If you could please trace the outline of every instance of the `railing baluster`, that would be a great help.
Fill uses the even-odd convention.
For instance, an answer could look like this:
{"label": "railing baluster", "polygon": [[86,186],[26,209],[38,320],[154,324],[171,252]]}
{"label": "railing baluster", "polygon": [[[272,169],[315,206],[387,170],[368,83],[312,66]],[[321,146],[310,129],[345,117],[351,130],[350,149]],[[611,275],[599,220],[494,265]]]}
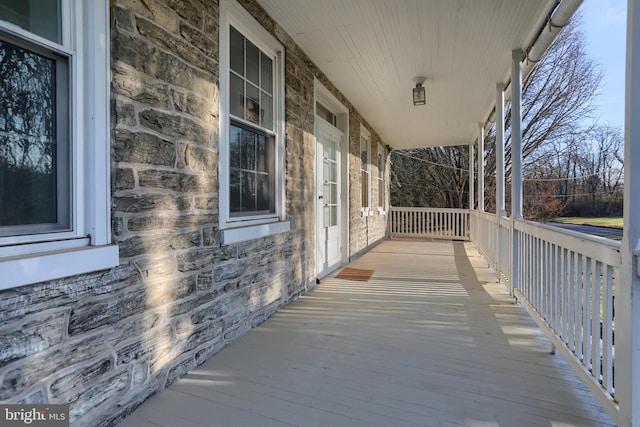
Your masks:
{"label": "railing baluster", "polygon": [[582,319],[583,295],[583,283],[584,279],[583,274],[583,256],[580,253],[576,258],[576,277],[575,275],[576,292],[575,305],[576,309],[575,322],[575,335],[576,339],[575,348],[576,355],[579,361],[583,362],[583,334],[582,327],[583,323]]}
{"label": "railing baluster", "polygon": [[601,306],[600,302],[601,288],[601,262],[594,260],[592,262],[592,299],[591,312],[592,322],[591,326],[592,360],[592,373],[596,379],[601,380],[600,374],[601,342],[601,325],[600,321],[601,317]]}
{"label": "railing baluster", "polygon": [[469,239],[468,227],[469,225],[469,211],[465,209],[410,208],[404,207],[391,207],[390,219],[391,223],[389,227],[392,239],[401,235],[421,237],[431,237],[451,239]]}
{"label": "railing baluster", "polygon": [[612,328],[613,314],[613,283],[614,271],[613,267],[606,265],[604,269],[605,270],[604,279],[603,306],[603,315],[602,338],[603,347],[602,364],[602,384],[608,394],[613,394],[613,332]]}
{"label": "railing baluster", "polygon": [[575,320],[575,303],[574,305],[575,297],[575,262],[574,260],[576,256],[574,251],[570,251],[568,260],[569,270],[567,287],[568,293],[568,303],[567,316],[568,322],[567,329],[569,350],[575,352],[574,330]]}
{"label": "railing baluster", "polygon": [[567,338],[568,328],[568,296],[568,250],[564,248],[562,249],[561,272],[561,296],[560,294],[561,302],[561,317],[560,321],[561,329],[561,337],[564,343],[568,344]]}
{"label": "railing baluster", "polygon": [[591,334],[590,308],[591,302],[591,265],[592,261],[590,257],[585,257],[585,262],[583,270],[584,279],[583,284],[583,294],[584,298],[583,303],[583,355],[584,353],[583,363],[586,368],[590,370],[591,348],[590,342]]}

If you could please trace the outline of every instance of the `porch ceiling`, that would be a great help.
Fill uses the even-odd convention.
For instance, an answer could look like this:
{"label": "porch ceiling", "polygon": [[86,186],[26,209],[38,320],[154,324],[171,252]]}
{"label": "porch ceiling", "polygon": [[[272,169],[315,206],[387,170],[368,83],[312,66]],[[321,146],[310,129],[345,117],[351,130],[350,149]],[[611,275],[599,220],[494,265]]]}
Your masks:
{"label": "porch ceiling", "polygon": [[[495,103],[496,82],[509,82],[512,49],[525,49],[532,41],[537,31],[554,4],[554,0],[257,0],[287,32],[359,111],[388,144],[398,148],[470,144],[477,138],[478,123],[486,120]],[[415,76],[426,76],[427,105],[413,107],[411,92]]]}

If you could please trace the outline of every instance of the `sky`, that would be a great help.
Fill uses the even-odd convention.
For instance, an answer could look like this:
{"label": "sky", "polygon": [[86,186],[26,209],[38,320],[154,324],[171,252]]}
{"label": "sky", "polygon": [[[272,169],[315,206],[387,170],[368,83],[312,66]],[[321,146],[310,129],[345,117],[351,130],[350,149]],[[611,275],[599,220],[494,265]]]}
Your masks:
{"label": "sky", "polygon": [[589,53],[598,63],[603,74],[603,78],[601,88],[595,100],[596,111],[593,116],[599,124],[610,124],[624,130],[624,114],[626,35],[626,22],[627,0],[585,0],[580,8],[582,12],[584,21],[583,31],[587,40]]}

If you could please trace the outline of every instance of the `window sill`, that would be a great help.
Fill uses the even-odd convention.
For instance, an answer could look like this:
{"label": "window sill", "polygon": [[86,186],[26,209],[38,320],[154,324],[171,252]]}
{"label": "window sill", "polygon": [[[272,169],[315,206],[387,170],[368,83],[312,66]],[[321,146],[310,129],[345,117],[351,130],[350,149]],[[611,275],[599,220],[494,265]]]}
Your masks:
{"label": "window sill", "polygon": [[367,209],[361,211],[361,216],[363,217],[367,217],[375,215],[373,214],[375,213],[371,210]]}
{"label": "window sill", "polygon": [[271,235],[290,231],[290,221],[283,221],[281,222],[276,222],[264,224],[221,230],[220,234],[221,244],[225,245],[242,242],[264,237]]}
{"label": "window sill", "polygon": [[92,246],[73,249],[66,249],[35,254],[8,257],[0,260],[0,275],[3,279],[0,283],[0,290],[12,288],[96,271],[107,269],[119,265],[119,250],[117,245],[105,245],[103,246]]}
{"label": "window sill", "polygon": [[387,214],[387,213],[384,209],[380,208],[379,207],[378,214],[378,215],[382,216],[386,216]]}

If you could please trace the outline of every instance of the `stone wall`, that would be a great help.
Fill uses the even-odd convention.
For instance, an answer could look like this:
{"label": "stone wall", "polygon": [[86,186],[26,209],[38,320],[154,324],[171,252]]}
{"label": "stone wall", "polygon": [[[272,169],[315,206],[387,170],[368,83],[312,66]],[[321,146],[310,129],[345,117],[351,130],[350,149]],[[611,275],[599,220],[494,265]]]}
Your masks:
{"label": "stone wall", "polygon": [[[110,270],[12,289],[0,292],[0,403],[71,403],[72,426],[113,425],[148,397],[167,386],[315,285],[313,161],[315,154],[313,104],[313,79],[318,78],[350,109],[351,152],[359,152],[360,115],[295,44],[252,0],[240,1],[286,48],[286,206],[291,232],[222,247],[218,234],[218,33],[219,13],[216,0],[111,0],[112,94],[112,234],[120,249],[120,265]],[[351,254],[356,254],[384,237],[386,216],[365,217],[360,217],[359,192],[353,197],[359,185],[359,162],[351,161]],[[372,131],[373,156],[377,153],[378,136]],[[372,196],[377,195],[375,180]]]}
{"label": "stone wall", "polygon": [[[350,193],[349,198],[350,220],[350,259],[353,260],[368,250],[370,246],[378,243],[386,237],[388,214],[381,214],[378,210],[378,171],[377,164],[378,144],[386,145],[368,123],[364,122],[357,112],[351,113],[356,118],[351,120],[350,127],[350,156],[352,160],[349,164]],[[360,151],[361,121],[371,133],[371,147],[370,158],[372,162],[370,170],[371,186],[371,204],[373,212],[373,216],[363,216],[361,206],[361,181],[360,172],[361,166]],[[385,161],[388,154],[385,149],[384,157]],[[388,169],[386,173],[388,182]]]}

